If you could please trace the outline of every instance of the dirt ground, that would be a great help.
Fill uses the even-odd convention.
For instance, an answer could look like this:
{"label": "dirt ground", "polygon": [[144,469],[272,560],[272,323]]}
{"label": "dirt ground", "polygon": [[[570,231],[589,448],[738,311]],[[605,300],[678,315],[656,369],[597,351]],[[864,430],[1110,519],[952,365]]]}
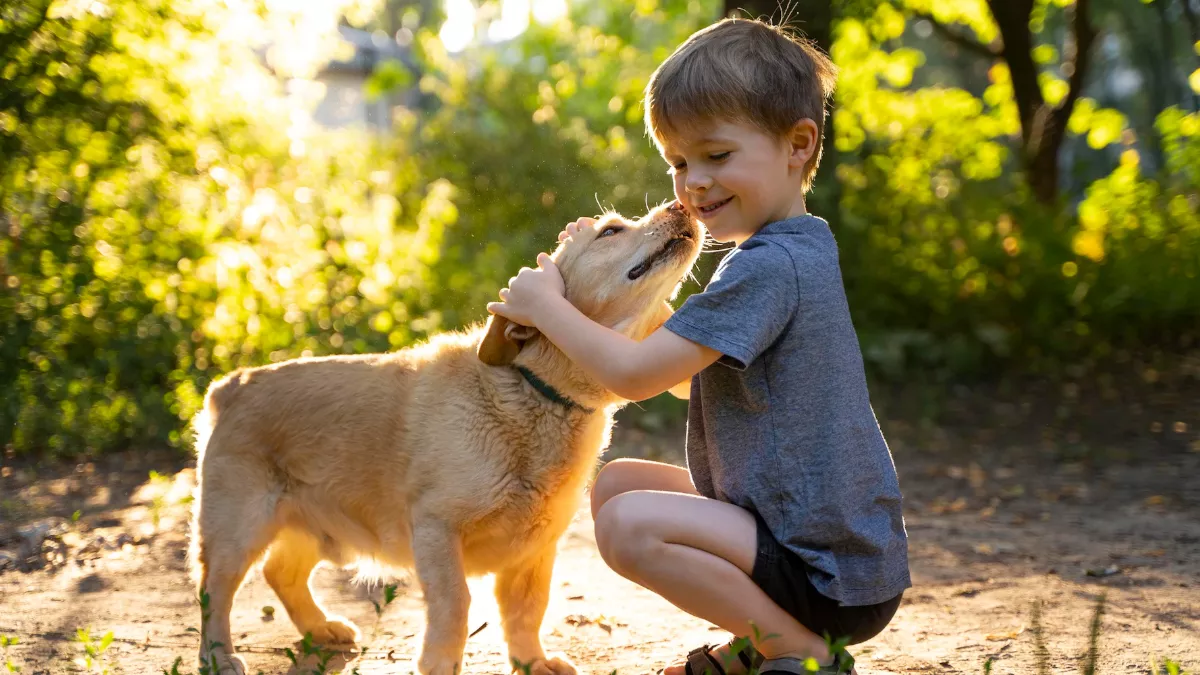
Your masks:
{"label": "dirt ground", "polygon": [[[1087,447],[1089,434],[1031,429],[1029,438],[992,423],[949,428],[884,420],[904,489],[914,588],[909,590],[895,620],[881,636],[853,648],[861,673],[982,673],[990,658],[993,673],[1037,673],[1032,606],[1041,602],[1041,625],[1052,673],[1079,673],[1087,651],[1089,626],[1098,597],[1105,596],[1098,673],[1149,673],[1152,658],[1170,657],[1196,673],[1200,667],[1200,441],[1193,398],[1181,414],[1137,421],[1145,433]],[[111,630],[113,640],[91,668],[132,675],[170,672],[177,657],[184,658],[178,673],[194,673],[199,615],[185,569],[187,499],[193,472],[177,456],[140,452],[77,465],[34,466],[9,459],[0,474],[0,635],[19,639],[0,654],[24,673],[78,673],[86,650],[77,629],[87,629],[95,645]],[[654,673],[699,644],[725,641],[727,636],[611,572],[597,554],[589,514],[582,509],[561,543],[552,599],[541,631],[548,650],[564,654],[585,673]],[[378,618],[372,600],[381,600],[382,589],[352,584],[350,572],[324,568],[317,573],[318,598],[363,628],[365,655],[339,654],[326,664],[327,672],[409,673],[422,629],[422,602],[415,584],[401,579],[398,598]],[[238,596],[233,617],[235,636],[252,669],[267,673],[317,672],[313,657],[294,668],[284,650],[297,648],[297,634],[259,572],[254,572]],[[472,581],[471,630],[464,667],[467,673],[508,673],[489,579]],[[609,454],[682,462],[680,431],[650,433],[621,424]],[[28,560],[18,549],[45,534]]]}

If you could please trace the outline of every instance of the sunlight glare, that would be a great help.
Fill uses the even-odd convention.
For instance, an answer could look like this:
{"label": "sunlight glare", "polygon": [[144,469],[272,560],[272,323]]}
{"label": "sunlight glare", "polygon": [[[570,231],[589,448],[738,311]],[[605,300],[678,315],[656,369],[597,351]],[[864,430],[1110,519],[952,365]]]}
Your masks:
{"label": "sunlight glare", "polygon": [[530,0],[503,0],[500,17],[497,21],[492,22],[488,29],[488,39],[494,42],[499,42],[515,38],[521,34],[528,28],[530,21]]}
{"label": "sunlight glare", "polygon": [[476,8],[470,0],[446,0],[445,5],[447,19],[439,33],[439,37],[448,52],[452,53],[462,51],[473,41],[475,34],[475,28]]}
{"label": "sunlight glare", "polygon": [[539,23],[546,24],[552,23],[564,17],[567,13],[567,4],[566,0],[533,0],[533,6],[532,8],[534,17]]}

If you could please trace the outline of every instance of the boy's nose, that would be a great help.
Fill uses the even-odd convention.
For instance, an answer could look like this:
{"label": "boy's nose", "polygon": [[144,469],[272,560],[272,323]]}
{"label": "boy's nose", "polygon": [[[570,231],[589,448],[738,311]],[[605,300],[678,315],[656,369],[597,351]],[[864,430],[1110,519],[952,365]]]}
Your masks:
{"label": "boy's nose", "polygon": [[696,193],[705,191],[711,187],[712,181],[708,176],[697,173],[689,173],[685,185],[686,189],[690,192]]}

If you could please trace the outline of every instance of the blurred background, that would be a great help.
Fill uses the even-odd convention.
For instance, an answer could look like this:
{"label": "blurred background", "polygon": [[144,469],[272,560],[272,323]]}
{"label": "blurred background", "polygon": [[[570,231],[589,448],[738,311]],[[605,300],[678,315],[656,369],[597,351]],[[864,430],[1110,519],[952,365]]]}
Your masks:
{"label": "blurred background", "polygon": [[[123,449],[188,447],[186,427],[210,381],[231,370],[301,356],[393,350],[485,318],[485,303],[569,221],[611,207],[633,216],[670,196],[670,179],[642,127],[641,93],[653,68],[690,33],[729,13],[787,20],[830,52],[841,70],[828,141],[809,208],[831,222],[841,247],[843,273],[880,415],[933,423],[974,410],[1007,416],[1060,446],[1083,447],[1089,434],[1153,435],[1179,448],[1199,452],[1200,311],[1200,9],[1197,0],[793,0],[785,13],[761,0],[298,0],[4,0],[0,5],[0,443],[9,458],[92,456]],[[680,424],[686,403],[657,399],[628,410],[629,425],[651,432]],[[720,256],[702,261],[702,282]]]}

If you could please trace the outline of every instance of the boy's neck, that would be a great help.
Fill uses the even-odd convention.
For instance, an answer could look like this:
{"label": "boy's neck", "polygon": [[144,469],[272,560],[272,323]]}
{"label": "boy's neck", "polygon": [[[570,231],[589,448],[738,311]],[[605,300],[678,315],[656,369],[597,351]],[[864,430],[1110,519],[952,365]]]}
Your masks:
{"label": "boy's neck", "polygon": [[808,213],[805,200],[802,194],[797,201],[793,203],[787,214],[782,217],[760,224],[761,225],[744,238],[734,238],[734,246],[740,246],[747,240],[763,228],[772,223],[807,215]]}

